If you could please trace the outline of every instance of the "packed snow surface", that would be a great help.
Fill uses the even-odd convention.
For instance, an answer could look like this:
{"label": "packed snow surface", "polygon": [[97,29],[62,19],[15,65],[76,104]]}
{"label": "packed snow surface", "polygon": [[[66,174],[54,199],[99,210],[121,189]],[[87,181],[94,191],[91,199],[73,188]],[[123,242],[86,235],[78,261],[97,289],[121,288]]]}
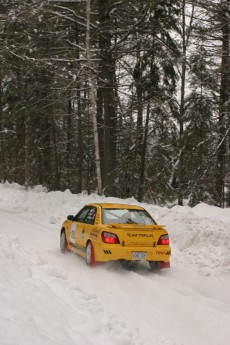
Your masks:
{"label": "packed snow surface", "polygon": [[134,272],[122,269],[118,263],[99,264],[94,268],[87,267],[83,259],[73,253],[61,254],[59,248],[59,234],[62,223],[68,214],[76,214],[81,207],[90,202],[113,202],[139,204],[134,198],[124,200],[83,194],[74,195],[69,192],[48,192],[41,186],[28,190],[16,184],[0,184],[0,345],[230,345],[230,209],[221,209],[201,203],[194,208],[184,207],[163,208],[149,204],[142,204],[154,217],[159,224],[164,224],[168,230],[172,246],[171,268],[155,273],[150,272],[148,264],[142,262]]}

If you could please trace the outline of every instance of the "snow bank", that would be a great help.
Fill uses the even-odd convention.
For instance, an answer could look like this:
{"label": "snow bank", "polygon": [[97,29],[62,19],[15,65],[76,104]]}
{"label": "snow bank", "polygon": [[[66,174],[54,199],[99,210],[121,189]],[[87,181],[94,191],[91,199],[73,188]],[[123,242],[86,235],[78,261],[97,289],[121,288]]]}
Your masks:
{"label": "snow bank", "polygon": [[[198,269],[201,274],[208,275],[217,275],[230,274],[230,208],[222,209],[202,203],[192,208],[185,206],[175,206],[170,209],[149,204],[142,204],[152,215],[159,224],[165,225],[170,235],[172,250],[172,264],[182,263],[188,265],[192,265]],[[59,230],[63,221],[68,214],[76,214],[85,204],[93,202],[114,202],[135,204],[139,204],[134,198],[122,199],[112,197],[108,198],[94,194],[88,195],[85,193],[74,195],[68,190],[64,191],[48,192],[44,187],[40,186],[27,190],[23,187],[15,183],[11,184],[10,183],[0,184],[0,206],[10,208],[15,212],[22,213],[26,213],[28,218],[37,222],[41,219],[49,224],[52,224]]]}
{"label": "snow bank", "polygon": [[158,220],[158,222],[166,224],[170,234],[174,255],[175,263],[189,264],[197,268],[201,274],[209,276],[210,275],[221,276],[225,275],[230,276],[230,270],[230,208],[223,209],[202,203],[192,208],[188,207],[176,206],[171,209],[160,209]]}

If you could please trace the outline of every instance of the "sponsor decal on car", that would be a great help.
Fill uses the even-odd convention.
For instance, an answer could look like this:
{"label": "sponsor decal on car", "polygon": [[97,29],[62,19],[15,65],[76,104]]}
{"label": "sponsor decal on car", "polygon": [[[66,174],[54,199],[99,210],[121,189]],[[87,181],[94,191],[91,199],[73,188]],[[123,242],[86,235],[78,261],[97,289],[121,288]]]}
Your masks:
{"label": "sponsor decal on car", "polygon": [[74,244],[75,244],[76,227],[76,223],[74,221],[71,225],[70,232],[70,236],[69,241]]}
{"label": "sponsor decal on car", "polygon": [[107,254],[111,254],[113,253],[109,250],[104,250],[104,253]]}
{"label": "sponsor decal on car", "polygon": [[171,253],[171,251],[166,251],[168,252],[162,251],[157,250],[156,253],[158,255],[170,255]]}
{"label": "sponsor decal on car", "polygon": [[153,236],[153,234],[139,234],[141,233],[137,234],[131,233],[127,233],[127,236],[130,237],[140,237],[144,238],[144,237],[148,238],[152,238]]}
{"label": "sponsor decal on car", "polygon": [[164,251],[156,251],[156,254],[159,255],[164,255]]}
{"label": "sponsor decal on car", "polygon": [[96,238],[97,240],[99,233],[99,229],[95,229],[90,232],[90,237]]}

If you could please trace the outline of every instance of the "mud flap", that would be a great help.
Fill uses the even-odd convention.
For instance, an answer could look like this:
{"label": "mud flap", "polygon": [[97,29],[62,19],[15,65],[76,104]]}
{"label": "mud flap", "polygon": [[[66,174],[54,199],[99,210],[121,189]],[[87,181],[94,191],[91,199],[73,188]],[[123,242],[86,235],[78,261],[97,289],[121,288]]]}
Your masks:
{"label": "mud flap", "polygon": [[170,262],[158,262],[158,269],[170,268]]}

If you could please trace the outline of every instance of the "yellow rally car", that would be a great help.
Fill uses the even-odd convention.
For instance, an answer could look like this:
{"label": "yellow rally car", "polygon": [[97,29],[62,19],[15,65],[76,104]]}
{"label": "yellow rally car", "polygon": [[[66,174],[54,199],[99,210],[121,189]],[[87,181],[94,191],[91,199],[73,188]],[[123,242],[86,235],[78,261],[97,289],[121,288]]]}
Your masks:
{"label": "yellow rally car", "polygon": [[139,261],[148,261],[152,270],[159,268],[170,268],[170,250],[168,233],[161,225],[157,225],[154,220],[145,209],[139,206],[124,204],[95,203],[86,205],[76,216],[71,215],[67,217],[67,220],[63,223],[60,235],[60,248],[63,253],[68,249],[84,257],[87,264],[92,266],[97,262],[105,262],[115,260],[119,260],[124,267],[131,268]]}

